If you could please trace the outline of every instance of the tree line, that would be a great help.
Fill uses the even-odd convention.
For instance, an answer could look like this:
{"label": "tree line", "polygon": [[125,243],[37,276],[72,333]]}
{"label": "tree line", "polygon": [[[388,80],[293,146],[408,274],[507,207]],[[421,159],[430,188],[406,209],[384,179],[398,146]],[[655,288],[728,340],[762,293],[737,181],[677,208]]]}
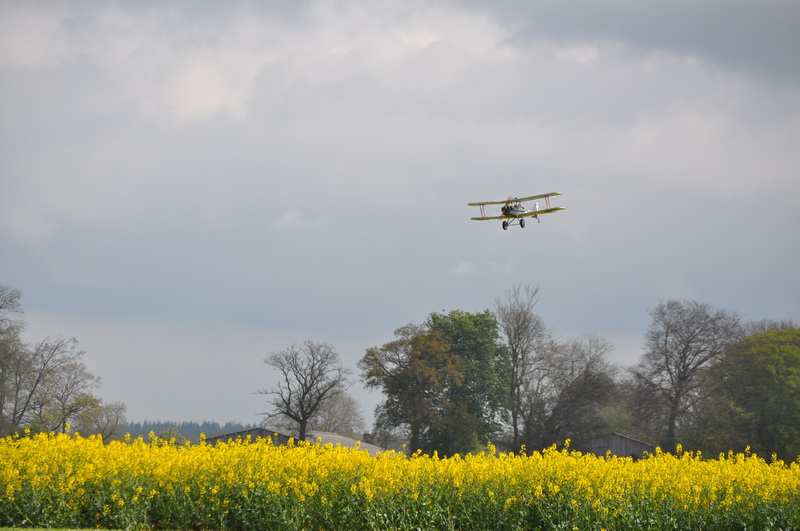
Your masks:
{"label": "tree line", "polygon": [[[422,325],[410,324],[398,327],[391,342],[367,349],[357,364],[363,384],[382,393],[383,399],[375,411],[375,441],[385,446],[402,440],[407,450],[450,455],[478,451],[489,441],[506,450],[528,452],[571,440],[576,442],[613,431],[619,432],[672,451],[676,444],[712,455],[731,450],[744,450],[792,461],[800,454],[800,328],[792,320],[743,323],[736,313],[691,300],[664,300],[648,312],[652,320],[644,335],[644,353],[633,367],[619,368],[607,359],[614,345],[596,335],[564,340],[558,338],[535,311],[540,287],[517,285],[495,300],[495,311],[432,313]],[[353,382],[352,371],[344,368],[334,348],[324,343],[309,342],[270,355],[264,362],[279,369],[283,377],[278,386],[258,391],[272,397],[270,419],[279,418],[298,429],[301,437],[327,403],[339,399]]]}
{"label": "tree line", "polygon": [[86,435],[99,434],[106,438],[117,437],[127,424],[125,418],[126,406],[118,402],[106,403],[92,393],[100,384],[100,379],[88,371],[81,359],[84,355],[75,339],[47,338],[35,343],[24,342],[20,336],[26,324],[22,317],[23,312],[20,303],[21,291],[0,285],[0,436],[12,435],[27,429],[33,432],[46,431],[63,432],[70,428]]}
{"label": "tree line", "polygon": [[243,424],[238,422],[230,421],[223,424],[213,421],[184,421],[178,422],[145,420],[127,423],[126,432],[133,438],[141,437],[146,440],[153,434],[161,438],[168,438],[173,437],[194,443],[199,442],[202,434],[207,437],[238,432],[256,428],[255,424]]}
{"label": "tree line", "polygon": [[[736,313],[695,301],[662,300],[648,312],[652,320],[644,335],[644,352],[635,366],[620,369],[607,359],[614,345],[597,336],[560,340],[535,311],[540,287],[517,285],[495,300],[494,311],[431,313],[423,323],[402,325],[385,345],[368,348],[356,366],[366,387],[380,391],[383,399],[375,411],[374,441],[384,446],[403,441],[408,450],[449,455],[480,450],[488,441],[510,451],[533,451],[569,440],[578,442],[613,430],[670,450],[678,443],[709,455],[748,448],[758,454],[793,461],[800,453],[800,327],[791,320],[743,322]],[[28,430],[64,432],[69,427],[84,434],[99,434],[108,439],[136,428],[125,420],[126,405],[117,402],[105,403],[93,394],[101,380],[86,369],[76,339],[48,338],[30,344],[20,337],[24,327],[19,291],[0,285],[0,437]],[[353,371],[344,367],[334,347],[308,341],[269,355],[264,361],[279,371],[278,385],[256,391],[271,397],[272,410],[265,414],[268,425],[296,430],[302,439],[310,429],[360,437],[364,422],[355,400],[346,392],[353,382]],[[149,431],[192,436],[194,426],[170,426]],[[225,431],[228,426],[200,428],[205,434]]]}

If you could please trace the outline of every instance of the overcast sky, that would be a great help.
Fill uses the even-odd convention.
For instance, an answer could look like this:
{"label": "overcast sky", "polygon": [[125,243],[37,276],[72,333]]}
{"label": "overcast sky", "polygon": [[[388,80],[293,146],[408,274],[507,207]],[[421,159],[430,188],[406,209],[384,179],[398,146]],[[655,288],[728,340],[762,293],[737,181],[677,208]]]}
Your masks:
{"label": "overcast sky", "polygon": [[[146,2],[0,1],[0,284],[22,290],[28,340],[76,337],[88,368],[103,380],[98,396],[127,404],[129,420],[259,421],[267,400],[253,392],[276,382],[263,360],[269,354],[305,340],[330,343],[353,370],[366,349],[393,340],[396,327],[422,323],[431,312],[484,311],[516,284],[541,286],[537,311],[560,339],[595,334],[615,344],[612,360],[624,366],[639,360],[651,309],[664,299],[690,299],[738,313],[744,320],[800,318],[800,4],[795,0],[644,1],[353,1],[254,2]],[[503,232],[499,222],[470,221],[478,212],[466,203],[555,191],[564,210]],[[355,384],[352,389],[368,420],[381,397]]]}

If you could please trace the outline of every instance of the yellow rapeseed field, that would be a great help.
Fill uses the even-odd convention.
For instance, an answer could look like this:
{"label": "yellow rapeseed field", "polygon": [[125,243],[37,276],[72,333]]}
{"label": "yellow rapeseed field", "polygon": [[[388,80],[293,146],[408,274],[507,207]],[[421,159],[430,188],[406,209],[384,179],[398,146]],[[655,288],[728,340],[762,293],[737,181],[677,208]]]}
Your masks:
{"label": "yellow rapeseed field", "polygon": [[447,458],[386,452],[374,457],[364,450],[304,443],[277,447],[269,440],[179,446],[156,437],[104,444],[101,438],[59,434],[25,435],[0,439],[0,526],[191,529],[420,529],[666,529],[800,529],[800,463],[768,462],[756,455],[728,453],[711,459],[678,449],[675,455],[659,451],[643,460],[591,455],[553,448],[527,456],[495,452],[491,445],[484,453]]}

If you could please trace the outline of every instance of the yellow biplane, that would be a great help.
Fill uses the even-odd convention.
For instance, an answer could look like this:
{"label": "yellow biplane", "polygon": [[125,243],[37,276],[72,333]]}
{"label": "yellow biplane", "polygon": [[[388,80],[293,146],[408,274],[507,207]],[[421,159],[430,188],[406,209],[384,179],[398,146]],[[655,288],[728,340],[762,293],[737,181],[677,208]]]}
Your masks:
{"label": "yellow biplane", "polygon": [[[502,227],[505,231],[510,225],[518,224],[523,229],[525,225],[525,217],[532,216],[540,222],[539,216],[543,214],[552,213],[564,209],[564,207],[552,206],[550,198],[554,196],[564,195],[557,192],[550,193],[521,198],[510,198],[504,201],[496,201],[468,203],[468,206],[476,206],[480,207],[481,216],[470,218],[473,220],[492,220],[503,219]],[[500,210],[500,215],[487,215],[485,207],[488,205],[503,205]],[[526,208],[522,203],[530,201],[535,201],[533,208]],[[538,200],[545,199],[545,208],[540,209]]]}

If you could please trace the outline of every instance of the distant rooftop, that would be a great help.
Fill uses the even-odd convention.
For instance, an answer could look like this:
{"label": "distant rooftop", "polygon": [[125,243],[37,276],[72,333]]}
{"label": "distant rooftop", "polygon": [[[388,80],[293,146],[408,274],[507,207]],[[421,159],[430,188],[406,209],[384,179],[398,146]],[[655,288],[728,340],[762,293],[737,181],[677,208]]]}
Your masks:
{"label": "distant rooftop", "polygon": [[369,451],[370,455],[375,455],[386,450],[376,445],[360,441],[334,433],[326,432],[309,432],[307,439],[312,442],[317,442],[322,445],[330,443],[334,445],[339,445],[343,447],[353,448],[357,446],[362,449]]}

